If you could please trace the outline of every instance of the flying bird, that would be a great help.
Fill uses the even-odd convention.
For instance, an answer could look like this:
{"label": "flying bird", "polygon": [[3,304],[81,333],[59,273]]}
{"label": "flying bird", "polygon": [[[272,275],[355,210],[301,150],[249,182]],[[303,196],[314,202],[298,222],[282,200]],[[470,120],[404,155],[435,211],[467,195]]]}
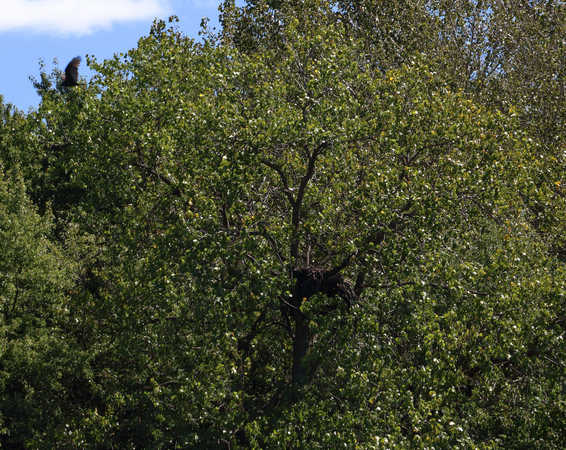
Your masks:
{"label": "flying bird", "polygon": [[78,68],[80,64],[81,60],[81,56],[76,56],[69,62],[65,70],[63,77],[63,81],[62,85],[67,87],[78,86]]}

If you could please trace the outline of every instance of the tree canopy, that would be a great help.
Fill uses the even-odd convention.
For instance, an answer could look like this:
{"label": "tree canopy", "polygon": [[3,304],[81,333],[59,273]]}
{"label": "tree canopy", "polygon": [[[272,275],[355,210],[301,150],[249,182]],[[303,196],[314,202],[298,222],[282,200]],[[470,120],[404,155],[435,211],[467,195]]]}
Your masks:
{"label": "tree canopy", "polygon": [[[560,2],[334,2],[322,0],[278,2],[258,0],[239,8],[227,0],[221,7],[222,30],[215,34],[206,29],[200,42],[182,35],[173,16],[168,24],[158,20],[133,50],[102,62],[86,58],[96,75],[88,83],[66,90],[55,71],[35,82],[42,103],[26,116],[3,104],[0,136],[0,444],[11,448],[176,448],[561,448],[565,447],[565,357],[564,144],[564,112],[563,41],[564,11]],[[523,40],[536,32],[545,39]]]}

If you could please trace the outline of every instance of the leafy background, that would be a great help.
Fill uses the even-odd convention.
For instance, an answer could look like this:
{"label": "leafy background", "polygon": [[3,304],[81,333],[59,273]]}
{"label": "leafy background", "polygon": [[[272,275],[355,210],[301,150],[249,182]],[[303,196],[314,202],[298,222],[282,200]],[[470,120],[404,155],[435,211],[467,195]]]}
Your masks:
{"label": "leafy background", "polygon": [[281,2],[249,1],[240,8],[227,0],[221,10],[222,29],[197,42],[180,33],[175,17],[157,22],[129,53],[105,61],[87,60],[96,76],[75,88],[62,88],[58,72],[44,73],[34,83],[42,100],[37,109],[25,114],[3,103],[0,133],[0,443],[7,448],[553,448],[565,447],[565,190],[565,11],[561,2],[415,2],[310,0]]}

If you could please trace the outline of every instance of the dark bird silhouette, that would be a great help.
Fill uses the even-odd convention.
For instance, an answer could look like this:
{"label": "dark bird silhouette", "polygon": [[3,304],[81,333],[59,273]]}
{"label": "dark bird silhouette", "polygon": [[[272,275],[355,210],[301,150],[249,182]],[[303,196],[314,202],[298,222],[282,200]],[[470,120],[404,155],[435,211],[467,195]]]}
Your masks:
{"label": "dark bird silhouette", "polygon": [[77,56],[72,59],[68,64],[65,70],[65,74],[63,76],[63,81],[62,85],[67,87],[76,86],[78,85],[78,78],[79,80],[78,72],[78,68],[81,61],[81,57]]}

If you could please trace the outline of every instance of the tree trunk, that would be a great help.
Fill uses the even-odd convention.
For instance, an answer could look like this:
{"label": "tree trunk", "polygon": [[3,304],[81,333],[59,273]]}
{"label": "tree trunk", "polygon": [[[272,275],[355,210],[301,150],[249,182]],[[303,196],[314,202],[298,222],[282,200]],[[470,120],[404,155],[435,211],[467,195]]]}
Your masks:
{"label": "tree trunk", "polygon": [[[318,293],[323,293],[329,297],[341,297],[348,306],[356,299],[356,294],[350,282],[346,280],[335,270],[327,270],[315,267],[297,268],[292,272],[296,281],[291,305],[292,307],[291,314],[295,325],[293,347],[292,383],[296,386],[300,386],[309,382],[309,376],[305,362],[305,358],[308,350],[310,341],[309,318],[300,309],[302,303]],[[336,309],[333,305],[330,310]]]}
{"label": "tree trunk", "polygon": [[295,325],[295,332],[293,346],[293,358],[292,379],[293,385],[302,385],[306,384],[308,380],[307,371],[305,364],[305,357],[307,353],[309,342],[309,332],[308,319],[304,316],[300,310],[295,310],[293,314]]}

